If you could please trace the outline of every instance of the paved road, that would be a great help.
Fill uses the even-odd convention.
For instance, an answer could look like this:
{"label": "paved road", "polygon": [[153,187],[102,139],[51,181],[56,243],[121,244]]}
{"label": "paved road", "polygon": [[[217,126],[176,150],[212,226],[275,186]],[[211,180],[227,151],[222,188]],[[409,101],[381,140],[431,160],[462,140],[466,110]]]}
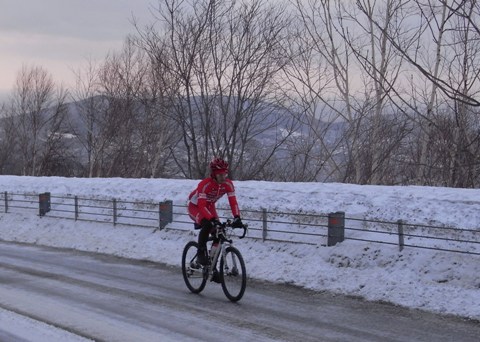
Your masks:
{"label": "paved road", "polygon": [[[289,286],[269,284],[249,281],[245,295],[239,303],[230,303],[223,294],[220,285],[211,282],[200,296],[189,293],[184,284],[180,269],[147,262],[135,261],[74,251],[4,243],[0,243],[0,307],[22,314],[96,341],[208,341],[383,341],[479,341],[480,324],[453,317],[446,317],[380,303],[369,303],[358,299],[308,291]],[[8,334],[0,328],[0,336]]]}

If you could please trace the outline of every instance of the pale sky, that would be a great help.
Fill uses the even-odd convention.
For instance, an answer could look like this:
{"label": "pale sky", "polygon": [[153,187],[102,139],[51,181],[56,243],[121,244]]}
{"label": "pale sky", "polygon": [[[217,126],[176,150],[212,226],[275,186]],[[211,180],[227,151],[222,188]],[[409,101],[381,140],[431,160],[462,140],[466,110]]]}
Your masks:
{"label": "pale sky", "polygon": [[122,46],[125,36],[135,31],[131,22],[132,16],[136,17],[142,25],[153,22],[153,17],[150,11],[151,6],[157,4],[157,0],[0,0],[0,100],[12,90],[17,74],[23,64],[43,67],[51,73],[56,83],[62,83],[69,88],[74,82],[74,75],[72,70],[78,70],[82,65],[86,65],[88,59],[102,61],[108,52],[119,50]]}

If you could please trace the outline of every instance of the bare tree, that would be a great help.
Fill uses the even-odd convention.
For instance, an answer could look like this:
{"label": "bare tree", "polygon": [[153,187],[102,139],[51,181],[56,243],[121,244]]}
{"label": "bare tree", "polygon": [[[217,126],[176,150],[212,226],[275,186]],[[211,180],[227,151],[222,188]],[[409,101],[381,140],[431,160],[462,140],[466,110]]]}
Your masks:
{"label": "bare tree", "polygon": [[170,78],[170,74],[165,70],[164,65],[155,60],[149,60],[149,69],[141,85],[137,101],[141,104],[141,114],[137,120],[137,128],[139,145],[139,149],[138,153],[140,166],[137,170],[136,176],[149,177],[161,177],[176,176],[179,172],[174,166],[173,154],[181,138],[180,131],[172,114],[172,94],[174,94],[177,88],[175,82]]}
{"label": "bare tree", "polygon": [[104,111],[105,103],[105,98],[101,95],[98,76],[99,68],[91,61],[87,61],[86,68],[76,71],[76,88],[71,92],[73,101],[75,105],[75,110],[70,116],[70,129],[80,144],[81,147],[78,152],[79,162],[85,165],[86,171],[85,176],[89,177],[100,176],[101,172],[100,167],[101,151],[103,150],[104,140],[101,135],[101,115]]}
{"label": "bare tree", "polygon": [[17,136],[15,130],[15,118],[4,103],[0,110],[0,174],[18,174],[20,171],[20,167],[18,164],[18,160],[16,157],[18,154],[18,145]]}
{"label": "bare tree", "polygon": [[[438,86],[436,83],[429,83],[423,86],[417,81],[412,81],[412,103],[414,103],[415,115],[414,119],[418,124],[419,129],[417,134],[418,138],[416,149],[418,148],[418,158],[414,158],[414,162],[416,166],[416,172],[415,177],[416,181],[424,184],[431,179],[431,166],[428,161],[433,146],[432,133],[436,125],[435,114],[439,105]],[[421,45],[426,43],[422,37],[424,32],[429,31],[433,38],[435,55],[430,54],[431,49],[421,57],[425,60],[433,60],[428,68],[434,78],[438,78],[441,73],[444,72],[444,48],[444,35],[447,29],[447,20],[451,15],[448,11],[446,5],[439,2],[437,5],[431,2],[427,4],[418,3],[417,6],[421,15],[416,33],[418,39],[416,49],[421,53]]]}
{"label": "bare tree", "polygon": [[[336,174],[337,179],[357,183],[381,183],[387,174],[389,154],[395,154],[394,144],[405,134],[397,129],[407,127],[398,120],[385,120],[384,116],[396,113],[388,102],[391,90],[397,81],[401,70],[401,61],[389,45],[386,32],[398,36],[402,35],[401,23],[404,17],[402,2],[390,0],[382,3],[367,1],[357,1],[356,7],[345,1],[324,1],[320,0],[305,2],[298,0],[294,2],[301,21],[298,52],[295,59],[295,67],[288,70],[288,76],[300,102],[299,107],[304,109],[311,116],[318,116],[321,112],[325,122],[323,130],[317,131],[318,142],[325,153],[321,158],[330,161],[319,165],[330,165],[329,169]],[[333,142],[331,133],[334,122],[345,122],[344,128]],[[397,126],[395,130],[386,130],[385,121],[396,122]],[[388,134],[396,132],[400,135],[393,140]],[[339,151],[344,151],[343,157],[339,158]],[[382,23],[378,27],[373,24],[373,19],[377,23]]]}
{"label": "bare tree", "polygon": [[[206,176],[208,161],[214,156],[225,157],[232,165],[232,172],[239,178],[249,178],[259,173],[273,157],[274,153],[285,140],[285,136],[278,134],[262,149],[258,149],[256,139],[263,131],[276,129],[285,117],[275,84],[277,76],[287,61],[281,54],[283,38],[288,26],[288,21],[280,7],[268,6],[266,1],[259,0],[242,2],[230,1],[196,1],[191,3],[166,0],[157,13],[163,30],[159,32],[152,27],[139,31],[144,46],[153,60],[158,61],[178,86],[173,102],[173,113],[182,131],[182,152],[175,157],[180,167],[185,164],[184,176],[195,178]],[[270,106],[273,100],[276,106]]]}
{"label": "bare tree", "polygon": [[[462,11],[465,15],[457,16],[454,21],[454,29],[447,45],[452,47],[453,53],[448,73],[449,84],[456,89],[457,93],[467,97],[475,97],[478,92],[476,85],[478,81],[480,44],[478,28],[472,22],[472,18],[478,8],[476,1],[464,1]],[[458,98],[453,102],[451,110],[453,114],[453,137],[451,146],[450,181],[449,185],[457,187],[475,187],[475,167],[479,162],[478,156],[479,152],[476,142],[480,137],[478,113],[469,105]]]}
{"label": "bare tree", "polygon": [[15,119],[16,132],[19,144],[22,168],[22,174],[35,176],[50,173],[45,168],[48,159],[55,155],[54,151],[60,147],[62,138],[61,129],[65,113],[65,101],[67,94],[65,90],[61,89],[56,92],[53,80],[49,73],[41,67],[28,67],[24,65],[18,74],[10,106],[10,110]]}
{"label": "bare tree", "polygon": [[[348,44],[343,38],[345,29],[342,14],[344,10],[342,2],[338,1],[314,1],[306,2],[297,0],[292,2],[297,10],[299,21],[295,37],[287,45],[290,54],[293,58],[292,63],[285,70],[287,84],[286,91],[292,94],[291,99],[297,109],[300,119],[308,128],[308,132],[302,136],[303,152],[299,151],[298,146],[291,151],[295,159],[304,154],[303,161],[304,167],[317,176],[322,171],[324,180],[331,180],[340,181],[345,179],[349,162],[357,166],[350,168],[357,172],[355,179],[360,179],[361,160],[354,157],[360,155],[357,151],[359,147],[353,134],[353,140],[345,139],[347,131],[335,130],[339,123],[345,122],[348,126],[353,127],[359,122],[353,100],[354,90],[351,84],[355,81],[351,75],[355,72],[351,63],[351,53]],[[308,156],[310,160],[304,159]]]}
{"label": "bare tree", "polygon": [[[414,43],[409,34],[409,27],[405,23],[409,16],[411,9],[404,0],[389,0],[380,3],[368,0],[358,0],[356,4],[359,11],[349,12],[348,16],[355,24],[355,32],[349,31],[344,36],[356,58],[364,79],[364,98],[361,102],[362,106],[369,105],[367,111],[370,120],[366,120],[372,127],[366,129],[369,133],[369,142],[363,147],[368,149],[371,156],[365,164],[364,173],[364,182],[375,184],[383,184],[383,178],[390,173],[384,163],[387,159],[384,154],[389,153],[391,158],[396,152],[395,147],[392,143],[398,141],[398,137],[394,139],[389,139],[388,132],[381,129],[384,115],[398,115],[394,107],[402,108],[395,101],[395,95],[399,94],[402,86],[399,80],[402,70],[402,60],[388,38],[392,37],[407,49]],[[396,130],[401,137],[406,132]],[[399,127],[406,127],[402,122]]]}
{"label": "bare tree", "polygon": [[[464,103],[465,105],[479,107],[480,102],[477,98],[477,94],[466,94],[450,83],[447,74],[437,74],[428,67],[425,60],[420,59],[416,51],[410,51],[403,48],[394,37],[388,36],[392,44],[408,63],[433,84],[446,96],[452,100]],[[440,23],[443,28],[448,27],[449,23],[453,23],[453,31],[456,31],[454,22],[458,17],[468,22],[469,31],[470,29],[477,37],[480,32],[480,28],[478,23],[478,19],[480,15],[480,4],[474,0],[442,0],[438,1],[426,0],[415,0],[420,10],[419,15],[424,15],[423,10],[425,8],[430,11],[440,8],[448,13]],[[479,76],[480,72],[480,68],[477,64],[471,72],[475,76],[472,80],[472,86],[478,91],[480,80]],[[425,32],[429,35],[429,30]]]}
{"label": "bare tree", "polygon": [[139,104],[135,101],[147,70],[143,57],[128,40],[121,51],[107,56],[100,70],[99,79],[101,90],[106,99],[108,104],[102,116],[102,133],[104,144],[102,152],[103,156],[102,165],[105,176],[127,176],[133,173],[136,166],[134,149],[135,150],[134,132],[140,109]]}
{"label": "bare tree", "polygon": [[[414,26],[412,37],[416,37],[417,43],[414,49],[407,49],[392,37],[388,37],[392,44],[410,66],[411,70],[418,71],[420,65],[421,70],[412,75],[410,98],[412,113],[411,119],[414,121],[418,138],[418,150],[411,159],[417,169],[413,181],[417,184],[464,186],[467,179],[472,180],[471,173],[476,162],[471,156],[476,155],[476,150],[471,150],[476,146],[478,121],[477,112],[472,109],[478,89],[478,31],[473,20],[478,14],[478,4],[474,1],[414,1],[416,8],[415,14],[410,21]],[[438,136],[443,142],[446,137],[452,138],[445,147],[439,148]],[[450,177],[445,176],[441,168],[450,170]],[[447,161],[444,156],[439,156],[440,150],[450,156]],[[456,132],[455,134],[445,134],[448,127]],[[449,126],[444,124],[450,122]]]}

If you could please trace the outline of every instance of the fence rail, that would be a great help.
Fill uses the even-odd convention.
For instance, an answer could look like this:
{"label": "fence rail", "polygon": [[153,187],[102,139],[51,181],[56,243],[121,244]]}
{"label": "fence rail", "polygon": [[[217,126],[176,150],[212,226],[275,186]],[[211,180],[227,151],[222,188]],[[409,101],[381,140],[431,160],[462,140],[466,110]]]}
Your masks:
{"label": "fence rail", "polygon": [[[333,245],[344,240],[375,243],[398,246],[400,251],[407,247],[476,255],[480,255],[480,228],[472,229],[411,224],[400,220],[394,222],[347,217],[342,213],[330,213],[326,214],[270,212],[264,209],[258,210],[243,209],[242,214],[249,225],[249,238],[264,240],[321,245]],[[47,215],[52,218],[105,223],[150,228],[157,230],[167,229],[178,230],[192,230],[192,222],[187,213],[186,205],[174,205],[172,201],[154,202],[99,198],[88,198],[71,195],[67,196],[58,196],[47,193],[22,193],[2,192],[0,198],[4,205],[0,209],[0,213],[9,213],[29,211],[36,211],[39,217]],[[226,209],[218,208],[222,217],[228,217],[231,213]]]}

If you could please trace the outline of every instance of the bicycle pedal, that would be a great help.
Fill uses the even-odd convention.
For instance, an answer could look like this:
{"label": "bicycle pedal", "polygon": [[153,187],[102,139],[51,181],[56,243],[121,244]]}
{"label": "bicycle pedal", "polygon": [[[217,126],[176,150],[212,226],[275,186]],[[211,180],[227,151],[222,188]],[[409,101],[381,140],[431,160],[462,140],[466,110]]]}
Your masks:
{"label": "bicycle pedal", "polygon": [[194,261],[193,260],[190,264],[190,268],[192,269],[196,269],[197,270],[202,268],[202,265]]}

